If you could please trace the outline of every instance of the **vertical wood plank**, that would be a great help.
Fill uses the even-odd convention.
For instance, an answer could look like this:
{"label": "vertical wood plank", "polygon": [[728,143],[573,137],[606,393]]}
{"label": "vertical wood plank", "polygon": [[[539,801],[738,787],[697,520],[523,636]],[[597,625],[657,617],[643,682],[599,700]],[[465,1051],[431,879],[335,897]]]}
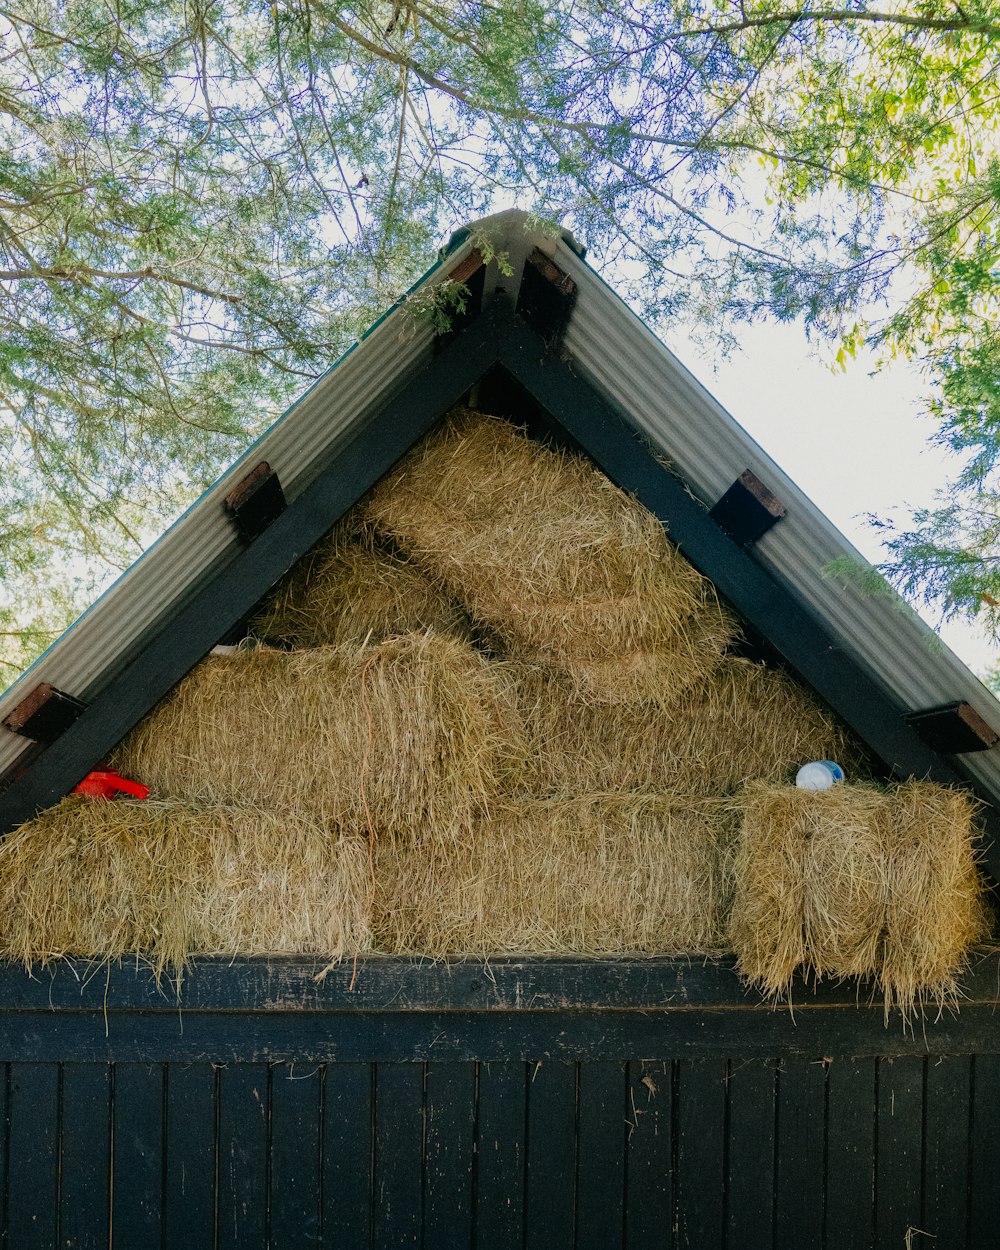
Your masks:
{"label": "vertical wood plank", "polygon": [[478,1077],[477,1136],[475,1214],[475,1250],[515,1250],[523,1245],[525,1104],[526,1098],[526,1064],[512,1061],[480,1064]]}
{"label": "vertical wood plank", "polygon": [[725,1059],[689,1059],[678,1063],[675,1092],[676,1208],[677,1244],[680,1250],[718,1250],[724,1242],[726,1102],[727,1065]]}
{"label": "vertical wood plank", "polygon": [[371,1231],[372,1201],[373,1105],[372,1093],[373,1067],[366,1063],[333,1063],[326,1066],[323,1085],[323,1129],[322,1216],[323,1241],[326,1250],[350,1250],[353,1246],[363,1250],[369,1246]]}
{"label": "vertical wood plank", "polygon": [[825,1185],[826,1193],[825,1225],[827,1246],[832,1250],[849,1246],[858,1250],[871,1250],[873,1237],[876,1133],[876,1059],[832,1059],[828,1072],[827,1157]]}
{"label": "vertical wood plank", "polygon": [[165,1170],[164,1175],[164,1250],[213,1250],[215,1238],[217,1148],[216,1131],[216,1071],[212,1064],[173,1064],[167,1069]]}
{"label": "vertical wood plank", "polygon": [[1000,1055],[977,1055],[972,1058],[972,1097],[970,1143],[971,1152],[969,1178],[968,1239],[969,1250],[998,1250],[1000,1246],[1000,1187],[997,1183],[997,1161],[1000,1157]]}
{"label": "vertical wood plank", "polygon": [[913,1056],[878,1061],[875,1242],[876,1247],[903,1245],[909,1229],[921,1229],[921,1204],[923,1141],[923,1061]]}
{"label": "vertical wood plank", "polygon": [[267,1243],[268,1227],[268,1166],[270,1109],[269,1070],[267,1065],[234,1063],[220,1069],[218,1075],[218,1163],[217,1250],[263,1250]]}
{"label": "vertical wood plank", "polygon": [[773,1060],[733,1059],[730,1064],[727,1088],[729,1109],[728,1118],[726,1245],[729,1250],[740,1250],[748,1246],[770,1247],[773,1239],[774,1223],[774,1168],[776,1101],[776,1065]]}
{"label": "vertical wood plank", "polygon": [[776,1174],[775,1179],[775,1210],[776,1242],[778,1246],[821,1246],[824,1226],[824,1176],[826,1065],[823,1061],[787,1060],[780,1066],[778,1073]]}
{"label": "vertical wood plank", "polygon": [[472,1242],[473,1216],[473,1186],[476,1074],[474,1063],[441,1062],[427,1064],[425,1093],[426,1107],[425,1173],[423,1244],[426,1250],[439,1247],[443,1250],[468,1250]]}
{"label": "vertical wood plank", "polygon": [[8,1236],[8,1209],[7,1192],[10,1169],[9,1140],[9,1102],[10,1064],[0,1062],[0,1246],[9,1247],[10,1243]]}
{"label": "vertical wood plank", "polygon": [[624,1115],[625,1074],[623,1065],[615,1062],[589,1062],[579,1065],[576,1250],[622,1250],[624,1211],[625,1120]]}
{"label": "vertical wood plank", "polygon": [[424,1065],[420,1063],[388,1062],[377,1064],[375,1080],[375,1118],[373,1250],[399,1250],[403,1247],[420,1245],[422,1220],[424,1112]]}
{"label": "vertical wood plank", "polygon": [[146,1250],[160,1245],[162,1235],[165,1068],[159,1064],[129,1062],[115,1064],[113,1074],[113,1149],[112,1224],[115,1250]]}
{"label": "vertical wood plank", "polygon": [[300,1250],[321,1244],[321,1106],[322,1072],[319,1066],[305,1067],[295,1064],[279,1064],[272,1067],[270,1090],[271,1145],[270,1162],[270,1250]]}
{"label": "vertical wood plank", "polygon": [[968,1056],[931,1058],[927,1060],[925,1094],[925,1113],[924,1199],[921,1226],[929,1236],[934,1236],[934,1250],[965,1250],[967,1239],[968,1188],[969,1181],[971,1064]]}
{"label": "vertical wood plank", "polygon": [[626,1156],[624,1237],[626,1250],[646,1250],[650,1247],[666,1248],[672,1246],[673,1200],[673,1143],[672,1130],[673,1062],[660,1063],[631,1062],[628,1066],[628,1084],[626,1109]]}
{"label": "vertical wood plank", "polygon": [[60,1091],[59,1066],[53,1063],[19,1063],[10,1065],[8,1163],[8,1244],[11,1248],[55,1245],[57,1235],[59,1104]]}
{"label": "vertical wood plank", "polygon": [[573,1250],[575,1236],[575,1206],[577,1175],[577,1093],[578,1067],[574,1062],[546,1061],[529,1065],[527,1070],[525,1204],[525,1250]]}
{"label": "vertical wood plank", "polygon": [[111,1067],[103,1063],[68,1063],[63,1066],[60,1154],[59,1243],[74,1250],[104,1250],[109,1245],[111,1157]]}

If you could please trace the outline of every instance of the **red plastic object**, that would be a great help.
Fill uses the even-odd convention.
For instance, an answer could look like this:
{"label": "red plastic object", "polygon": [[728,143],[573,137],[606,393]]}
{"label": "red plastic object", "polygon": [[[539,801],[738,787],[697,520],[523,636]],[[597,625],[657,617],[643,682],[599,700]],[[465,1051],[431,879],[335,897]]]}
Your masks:
{"label": "red plastic object", "polygon": [[151,791],[148,786],[122,777],[114,771],[92,771],[74,789],[72,793],[100,799],[111,799],[121,793],[144,801]]}

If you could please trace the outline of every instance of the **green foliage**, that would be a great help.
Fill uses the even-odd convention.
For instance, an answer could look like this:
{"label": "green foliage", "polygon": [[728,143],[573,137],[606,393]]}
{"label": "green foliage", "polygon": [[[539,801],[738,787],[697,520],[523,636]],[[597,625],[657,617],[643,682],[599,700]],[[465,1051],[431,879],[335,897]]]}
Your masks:
{"label": "green foliage", "polygon": [[878,569],[856,556],[844,555],[828,562],[823,571],[825,576],[854,587],[867,597],[887,599],[902,610],[909,610],[905,602],[891,584]]}
{"label": "green foliage", "polygon": [[408,295],[405,302],[415,324],[428,324],[436,335],[444,333],[452,326],[454,317],[465,312],[468,306],[469,290],[464,284],[446,279],[432,289],[413,293]]}
{"label": "green foliage", "polygon": [[[515,200],[542,222],[568,224],[607,264],[621,262],[644,315],[701,317],[722,333],[739,317],[803,318],[811,329],[839,338],[843,360],[865,341],[922,358],[931,374],[942,437],[965,457],[960,490],[987,489],[998,447],[997,230],[1000,172],[994,104],[1000,14],[987,2],[963,9],[932,0],[896,10],[786,8],[772,0],[573,0],[553,6],[534,0],[175,0],[18,0],[0,15],[0,566],[8,582],[6,623],[50,619],[35,587],[52,579],[54,558],[90,571],[118,568],[414,280],[446,230]],[[440,324],[463,305],[458,286],[414,310]],[[932,566],[899,535],[897,581]],[[920,580],[966,611],[971,592]],[[479,245],[490,263],[505,265],[485,238]],[[63,575],[64,602],[83,590]]]}
{"label": "green foliage", "polygon": [[896,526],[881,519],[875,523],[886,528],[888,556],[882,570],[904,594],[940,608],[944,617],[978,618],[993,635],[1000,633],[1000,495],[984,489],[967,498],[961,493],[936,508],[915,511],[905,525]]}

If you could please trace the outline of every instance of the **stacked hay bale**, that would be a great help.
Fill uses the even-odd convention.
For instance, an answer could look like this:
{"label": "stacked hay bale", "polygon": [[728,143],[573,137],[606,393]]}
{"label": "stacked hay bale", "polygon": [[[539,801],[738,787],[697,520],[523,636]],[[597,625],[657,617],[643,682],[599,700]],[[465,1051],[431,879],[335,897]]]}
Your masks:
{"label": "stacked hay bale", "polygon": [[731,655],[723,657],[709,678],[686,690],[665,710],[645,702],[599,703],[581,699],[571,679],[536,665],[508,663],[507,672],[528,731],[528,786],[539,793],[570,794],[593,790],[648,790],[695,795],[727,795],[752,778],[778,783],[792,778],[799,764],[808,759],[835,758],[851,773],[863,766],[863,758],[851,735],[797,681],[760,663]]}
{"label": "stacked hay bale", "polygon": [[385,640],[394,636],[430,631],[469,638],[469,620],[458,604],[420,570],[357,529],[356,518],[351,515],[293,569],[250,622],[250,633],[264,643],[297,649]]}
{"label": "stacked hay bale", "polygon": [[71,956],[99,959],[147,958],[157,971],[181,969],[193,953],[225,955],[312,954],[330,960],[371,947],[367,886],[368,863],[363,844],[356,839],[330,836],[330,830],[296,811],[245,806],[189,805],[173,801],[101,801],[73,796],[0,842],[0,949],[5,957],[30,963]]}
{"label": "stacked hay bale", "polygon": [[797,969],[835,978],[862,975],[876,980],[888,1009],[894,1003],[906,1011],[925,998],[953,1000],[958,990],[956,978],[968,949],[986,935],[986,913],[972,845],[974,805],[967,794],[920,781],[887,787],[843,785],[821,793],[759,783],[750,786],[735,800],[741,827],[733,849],[734,895],[730,931],[742,974],[773,996],[787,993]]}
{"label": "stacked hay bale", "polygon": [[971,847],[972,812],[964,797],[933,787],[841,786],[829,797],[794,790],[794,771],[808,758],[834,758],[861,775],[864,755],[845,729],[792,677],[730,653],[739,629],[711,586],[668,541],[660,522],[582,459],[538,444],[505,422],[461,411],[425,440],[278,586],[250,623],[255,646],[206,659],[117,749],[114,766],[154,787],[156,804],[65,804],[15,834],[0,853],[0,952],[20,958],[141,953],[161,968],[199,953],[340,953],[365,949],[437,956],[498,953],[711,954],[736,947],[743,974],[770,992],[784,992],[799,967],[824,975],[876,975],[889,1000],[907,1004],[925,992],[946,993],[982,922]]}
{"label": "stacked hay bale", "polygon": [[378,947],[395,953],[429,955],[519,953],[548,954],[710,954],[725,951],[726,884],[720,871],[725,849],[726,811],[721,803],[670,795],[622,794],[509,801],[471,825],[460,842],[415,847],[389,838],[378,840],[375,855],[376,896],[373,923]]}
{"label": "stacked hay bale", "polygon": [[667,706],[682,692],[711,675],[737,631],[735,620],[719,605],[713,587],[671,546],[659,521],[585,460],[542,447],[503,421],[464,412],[428,438],[374,489],[363,515],[376,532],[387,536],[413,563],[456,598],[476,621],[493,633],[499,648],[569,678],[578,694],[599,702],[652,702]]}
{"label": "stacked hay bale", "polygon": [[582,459],[537,444],[505,422],[466,412],[457,414],[413,452],[372,492],[360,513],[365,524],[461,605],[494,658],[493,666],[525,724],[525,767],[489,813],[469,823],[460,842],[425,848],[386,837],[377,846],[374,926],[380,947],[406,953],[710,953],[724,948],[723,806],[671,791],[671,786],[638,786],[625,770],[593,768],[580,747],[587,715],[609,724],[658,716],[714,673],[737,632],[736,620],[718,603],[713,587],[673,547],[655,518]]}
{"label": "stacked hay bale", "polygon": [[115,767],[125,775],[141,777],[155,792],[189,802],[250,803],[257,808],[298,809],[340,831],[359,833],[371,827],[381,834],[449,840],[521,774],[525,749],[520,721],[494,666],[467,643],[443,634],[409,634],[369,644],[345,643],[301,651],[247,649],[208,657],[131,733],[112,758]]}

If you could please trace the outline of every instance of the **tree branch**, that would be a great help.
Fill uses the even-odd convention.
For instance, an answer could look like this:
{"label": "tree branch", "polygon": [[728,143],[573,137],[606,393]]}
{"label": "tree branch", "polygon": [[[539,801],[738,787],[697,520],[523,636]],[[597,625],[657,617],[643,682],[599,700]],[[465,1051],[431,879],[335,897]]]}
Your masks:
{"label": "tree branch", "polygon": [[963,14],[955,18],[935,18],[873,10],[834,9],[829,10],[801,9],[779,11],[754,17],[744,16],[739,21],[704,25],[680,32],[672,39],[677,40],[711,34],[726,34],[778,24],[793,24],[813,22],[866,22],[897,25],[915,29],[954,33],[963,32],[993,36],[1000,35],[1000,25],[992,21],[974,19]]}
{"label": "tree branch", "polygon": [[152,267],[123,271],[103,270],[80,264],[69,266],[40,267],[15,270],[0,270],[0,281],[17,281],[33,279],[63,282],[72,282],[84,279],[101,279],[131,281],[152,280],[175,286],[209,298],[235,305],[243,302],[242,296],[217,290],[194,283],[180,277],[157,270]]}

